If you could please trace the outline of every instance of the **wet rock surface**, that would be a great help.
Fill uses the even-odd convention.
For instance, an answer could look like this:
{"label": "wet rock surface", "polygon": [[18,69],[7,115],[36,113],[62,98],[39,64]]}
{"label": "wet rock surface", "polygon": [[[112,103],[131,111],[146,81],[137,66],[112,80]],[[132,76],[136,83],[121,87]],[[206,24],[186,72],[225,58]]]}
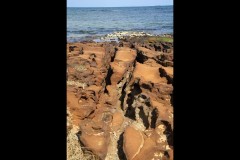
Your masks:
{"label": "wet rock surface", "polygon": [[[80,144],[76,149],[80,152],[79,146],[85,149],[80,153],[90,152],[96,157],[103,160],[156,160],[173,159],[173,108],[172,103],[173,85],[173,44],[169,42],[165,42],[150,40],[146,37],[135,38],[136,37],[121,40],[120,43],[113,43],[107,42],[99,43],[87,42],[71,43],[67,44],[67,109],[72,118],[68,120],[72,124],[67,126],[68,130],[72,137],[78,137],[78,142],[71,142],[75,145]],[[71,129],[75,127],[74,134]],[[72,146],[69,142],[68,146]]]}

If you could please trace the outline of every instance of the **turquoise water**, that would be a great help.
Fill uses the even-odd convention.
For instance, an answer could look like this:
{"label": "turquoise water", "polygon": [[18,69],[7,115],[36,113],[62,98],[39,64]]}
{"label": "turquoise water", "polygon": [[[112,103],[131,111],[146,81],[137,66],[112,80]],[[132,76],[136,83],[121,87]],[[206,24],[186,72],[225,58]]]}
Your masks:
{"label": "turquoise water", "polygon": [[152,34],[173,34],[173,6],[155,6],[153,7],[117,7],[95,8],[67,8],[67,40],[68,42],[85,40],[104,35],[117,31],[141,31]]}

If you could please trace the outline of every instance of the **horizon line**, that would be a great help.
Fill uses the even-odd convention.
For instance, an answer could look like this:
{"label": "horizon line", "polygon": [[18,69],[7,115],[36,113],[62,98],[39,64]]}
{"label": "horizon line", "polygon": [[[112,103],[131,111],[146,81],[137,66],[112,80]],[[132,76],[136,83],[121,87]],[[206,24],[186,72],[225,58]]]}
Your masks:
{"label": "horizon line", "polygon": [[98,7],[94,6],[96,7],[92,6],[87,6],[89,7],[83,6],[85,7],[77,6],[67,6],[67,8],[112,8],[117,7],[115,8],[120,7],[153,7],[160,6],[158,7],[167,6],[173,6],[173,4],[168,4],[170,5],[161,5],[147,6],[114,6],[110,7],[112,6],[104,7]]}

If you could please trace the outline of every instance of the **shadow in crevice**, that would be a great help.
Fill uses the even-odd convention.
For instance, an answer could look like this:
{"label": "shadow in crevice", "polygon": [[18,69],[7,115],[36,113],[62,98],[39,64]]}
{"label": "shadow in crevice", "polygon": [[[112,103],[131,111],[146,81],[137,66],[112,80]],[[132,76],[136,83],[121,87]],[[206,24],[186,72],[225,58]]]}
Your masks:
{"label": "shadow in crevice", "polygon": [[151,121],[151,128],[156,128],[156,124],[158,117],[158,111],[155,107],[151,113],[152,114]]}
{"label": "shadow in crevice", "polygon": [[118,155],[120,160],[127,160],[126,156],[123,150],[123,134],[125,133],[122,133],[119,138],[118,143],[117,141]]}
{"label": "shadow in crevice", "polygon": [[164,151],[164,156],[166,156],[167,158],[171,158],[170,157],[167,151]]}
{"label": "shadow in crevice", "polygon": [[121,109],[124,110],[124,99],[126,95],[125,89],[127,85],[127,84],[126,82],[123,86],[120,98],[119,99],[121,102]]}
{"label": "shadow in crevice", "polygon": [[106,83],[104,93],[108,93],[107,86],[107,85],[111,85],[111,77],[113,73],[113,71],[111,67],[111,65],[108,70],[107,77],[106,75],[105,81]]}
{"label": "shadow in crevice", "polygon": [[125,116],[133,120],[136,120],[135,110],[136,109],[132,107],[132,105],[131,105],[129,106],[127,107],[129,108],[127,108]]}
{"label": "shadow in crevice", "polygon": [[145,115],[142,105],[140,108],[139,106],[140,112],[139,113],[139,117],[142,119],[143,123],[147,130],[149,127],[148,117],[149,116]]}
{"label": "shadow in crevice", "polygon": [[148,57],[143,54],[145,53],[141,52],[143,51],[137,50],[137,57],[136,58],[137,62],[144,64],[143,63],[148,60]]}
{"label": "shadow in crevice", "polygon": [[171,124],[167,121],[162,120],[161,122],[166,126],[166,128],[164,132],[165,135],[166,133],[168,144],[171,146],[173,146],[173,132],[171,126]]}
{"label": "shadow in crevice", "polygon": [[108,72],[106,78],[105,77],[106,82],[106,86],[109,85],[111,85],[111,77],[113,73],[113,71],[111,67],[111,65],[108,70]]}
{"label": "shadow in crevice", "polygon": [[104,93],[105,93],[109,95],[109,92],[105,86]]}
{"label": "shadow in crevice", "polygon": [[141,87],[145,89],[148,89],[151,93],[152,91],[152,86],[153,88],[152,84],[150,85],[151,84],[147,84],[143,83]]}
{"label": "shadow in crevice", "polygon": [[160,77],[165,77],[167,80],[167,84],[172,84],[173,82],[173,78],[170,77],[163,68],[159,68]]}
{"label": "shadow in crevice", "polygon": [[159,68],[160,77],[166,77],[167,74],[163,68]]}
{"label": "shadow in crevice", "polygon": [[136,120],[135,113],[135,109],[132,105],[135,99],[135,96],[140,94],[141,92],[142,94],[142,91],[140,87],[138,82],[136,83],[134,83],[133,88],[131,91],[132,92],[128,94],[127,102],[128,108],[127,108],[125,116],[130,118],[134,120]]}
{"label": "shadow in crevice", "polygon": [[82,133],[83,132],[79,131],[76,133],[76,135],[78,139],[79,144],[81,144],[83,146],[82,142],[80,141],[80,137]]}
{"label": "shadow in crevice", "polygon": [[114,51],[112,56],[111,57],[111,62],[113,62],[115,58],[116,54],[118,50],[118,48],[114,48]]}
{"label": "shadow in crevice", "polygon": [[129,107],[130,106],[132,105],[135,98],[134,99],[135,96],[140,94],[141,92],[142,94],[142,91],[139,85],[139,83],[134,83],[133,88],[129,94],[128,95],[127,103]]}

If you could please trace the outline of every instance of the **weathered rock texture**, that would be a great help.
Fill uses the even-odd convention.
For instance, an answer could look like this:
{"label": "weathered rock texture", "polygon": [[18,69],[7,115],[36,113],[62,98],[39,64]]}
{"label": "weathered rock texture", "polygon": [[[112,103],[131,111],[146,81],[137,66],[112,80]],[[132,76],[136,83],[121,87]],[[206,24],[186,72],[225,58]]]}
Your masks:
{"label": "weathered rock texture", "polygon": [[[78,156],[84,152],[90,152],[100,159],[105,160],[162,160],[173,159],[173,108],[172,104],[173,82],[173,47],[172,43],[153,42],[149,43],[144,39],[134,39],[136,40],[129,39],[118,43],[79,43],[67,44],[67,108],[71,117],[70,121],[72,125],[67,126],[71,137],[75,136],[75,140],[68,141],[68,146],[72,145],[77,146],[74,153],[71,149],[71,154],[76,153]],[[71,126],[77,126],[75,133],[73,135]],[[81,145],[85,150],[78,149]],[[70,157],[67,159],[75,159]]]}

